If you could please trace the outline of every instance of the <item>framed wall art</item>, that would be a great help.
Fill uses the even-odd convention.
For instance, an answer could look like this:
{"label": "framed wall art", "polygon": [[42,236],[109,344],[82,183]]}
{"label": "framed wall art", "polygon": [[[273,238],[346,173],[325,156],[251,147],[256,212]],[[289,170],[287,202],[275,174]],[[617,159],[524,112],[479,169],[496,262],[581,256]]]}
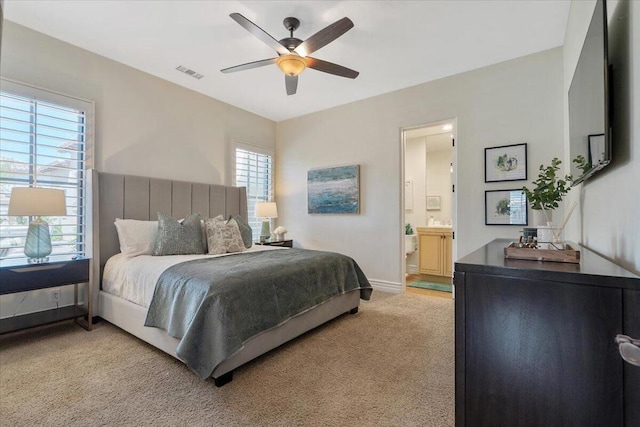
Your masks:
{"label": "framed wall art", "polygon": [[359,165],[351,165],[337,167],[314,169],[308,171],[307,188],[308,186],[308,214],[359,214]]}
{"label": "framed wall art", "polygon": [[592,167],[598,165],[605,160],[605,134],[596,134],[588,136],[589,144],[588,161]]}
{"label": "framed wall art", "polygon": [[527,200],[526,196],[521,189],[512,189],[508,190],[499,190],[485,191],[485,225],[528,225]]}
{"label": "framed wall art", "polygon": [[485,168],[485,182],[493,182],[510,181],[527,180],[527,143],[518,144],[495,147],[485,148],[484,152]]}
{"label": "framed wall art", "polygon": [[431,211],[440,210],[441,208],[441,196],[437,195],[427,195],[426,198],[426,209],[427,211]]}

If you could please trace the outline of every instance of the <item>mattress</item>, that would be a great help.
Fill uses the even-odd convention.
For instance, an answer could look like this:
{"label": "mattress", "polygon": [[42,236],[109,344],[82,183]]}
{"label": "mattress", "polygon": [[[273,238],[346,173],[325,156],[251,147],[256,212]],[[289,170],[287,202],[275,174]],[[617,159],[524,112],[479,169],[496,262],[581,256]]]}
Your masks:
{"label": "mattress", "polygon": [[[150,306],[158,279],[164,271],[174,265],[187,261],[206,258],[241,255],[243,253],[235,254],[203,255],[186,255],[156,256],[148,255],[130,256],[119,253],[110,258],[105,265],[102,283],[102,290],[106,292],[146,308]],[[255,245],[244,252],[270,250],[289,250],[281,247]]]}

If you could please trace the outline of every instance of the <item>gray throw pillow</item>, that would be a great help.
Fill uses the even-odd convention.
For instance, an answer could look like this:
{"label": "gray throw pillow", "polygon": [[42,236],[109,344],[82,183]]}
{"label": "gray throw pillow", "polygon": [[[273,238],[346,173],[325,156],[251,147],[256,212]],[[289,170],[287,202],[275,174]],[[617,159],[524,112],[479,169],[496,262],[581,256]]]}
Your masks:
{"label": "gray throw pillow", "polygon": [[158,211],[158,232],[155,243],[153,252],[153,256],[176,255],[204,254],[203,238],[201,222],[201,217],[199,213],[189,215],[181,222],[166,215]]}
{"label": "gray throw pillow", "polygon": [[239,215],[234,216],[230,215],[227,222],[234,220],[237,224],[240,231],[245,248],[251,248],[253,242],[252,229],[249,224],[245,222],[243,218]]}
{"label": "gray throw pillow", "polygon": [[237,223],[234,221],[224,221],[224,219],[213,218],[205,220],[205,226],[208,245],[208,254],[221,254],[228,253],[243,252],[245,248],[243,242]]}

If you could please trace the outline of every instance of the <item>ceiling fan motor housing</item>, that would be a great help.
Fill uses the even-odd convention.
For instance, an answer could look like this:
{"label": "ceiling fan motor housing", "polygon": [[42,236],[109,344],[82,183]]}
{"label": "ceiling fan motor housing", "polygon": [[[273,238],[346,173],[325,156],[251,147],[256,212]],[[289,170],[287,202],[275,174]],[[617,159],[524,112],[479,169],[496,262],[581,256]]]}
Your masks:
{"label": "ceiling fan motor housing", "polygon": [[299,45],[304,41],[294,37],[287,37],[289,38],[284,38],[278,41],[281,44],[291,51],[292,51]]}

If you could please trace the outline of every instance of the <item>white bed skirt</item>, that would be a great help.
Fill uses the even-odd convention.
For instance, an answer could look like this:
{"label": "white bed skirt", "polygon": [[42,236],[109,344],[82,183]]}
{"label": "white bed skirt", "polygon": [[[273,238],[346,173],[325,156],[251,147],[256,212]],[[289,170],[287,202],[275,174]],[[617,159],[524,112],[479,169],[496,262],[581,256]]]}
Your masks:
{"label": "white bed skirt", "polygon": [[[360,290],[354,290],[341,295],[337,296],[311,309],[292,318],[280,325],[263,332],[247,341],[242,350],[225,360],[214,369],[213,378],[218,378],[247,362],[295,338],[316,327],[359,306],[360,296]],[[179,340],[168,335],[165,331],[157,328],[144,326],[147,313],[147,308],[100,290],[99,296],[98,315],[113,324],[170,355],[178,359],[176,352]]]}

